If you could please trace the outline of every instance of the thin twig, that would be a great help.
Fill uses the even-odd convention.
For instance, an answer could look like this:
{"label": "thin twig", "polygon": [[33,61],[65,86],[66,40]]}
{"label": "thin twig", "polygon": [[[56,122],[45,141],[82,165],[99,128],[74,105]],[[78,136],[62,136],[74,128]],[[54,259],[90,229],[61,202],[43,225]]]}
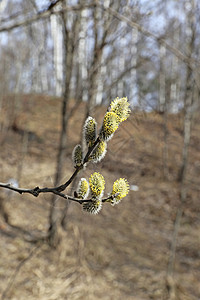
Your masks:
{"label": "thin twig", "polygon": [[[97,5],[108,12],[109,13],[119,20],[124,22],[128,24],[129,26],[133,28],[137,28],[141,33],[148,37],[150,37],[157,41],[160,44],[162,44],[166,46],[166,48],[181,60],[185,63],[189,65],[192,70],[198,71],[197,65],[198,66],[199,65],[199,61],[193,58],[191,58],[187,56],[178,49],[172,46],[165,41],[166,40],[157,36],[153,33],[147,30],[136,22],[134,22],[125,16],[117,12],[117,11],[110,7],[104,6],[101,2],[96,0],[95,3],[82,5],[68,6],[61,9],[57,9],[56,11],[52,11],[52,10],[51,6],[41,12],[38,13],[32,17],[15,23],[16,24],[1,27],[0,32],[10,31],[14,29],[22,26],[26,26],[35,22],[39,21],[39,20],[48,18],[52,14],[59,14],[68,11],[78,11],[91,8]],[[198,78],[198,74],[194,74],[195,78],[195,80],[197,83],[198,88],[200,88],[200,84]]]}
{"label": "thin twig", "polygon": [[62,193],[61,192],[65,190],[73,181],[77,175],[84,166],[89,160],[90,155],[94,149],[98,144],[100,142],[100,138],[98,137],[92,147],[89,148],[85,156],[82,164],[78,167],[76,169],[70,178],[63,184],[59,186],[51,188],[47,187],[44,188],[40,188],[37,186],[31,189],[18,188],[13,186],[9,183],[1,183],[0,181],[0,187],[11,190],[20,194],[28,193],[36,197],[41,193],[52,193],[57,195],[63,198],[73,201],[78,202],[82,204],[83,202],[83,200],[66,195]]}
{"label": "thin twig", "polygon": [[127,24],[132,28],[137,28],[137,30],[146,36],[151,38],[155,40],[159,45],[163,44],[167,49],[182,61],[189,66],[189,67],[194,73],[193,75],[197,86],[200,91],[200,82],[198,70],[199,68],[199,62],[198,60],[186,55],[183,53],[178,49],[170,45],[164,38],[156,36],[157,35],[149,31],[137,23],[128,18],[117,11],[111,7],[108,7],[103,4],[99,0],[95,0],[96,5],[110,14],[117,19]]}
{"label": "thin twig", "polygon": [[95,4],[90,4],[86,5],[77,5],[69,7],[68,5],[67,7],[60,9],[55,10],[57,11],[52,11],[52,8],[48,8],[48,9],[38,13],[33,16],[26,19],[7,26],[3,26],[0,28],[0,32],[4,32],[7,31],[7,32],[20,27],[29,25],[38,21],[42,19],[46,19],[48,18],[53,14],[58,15],[63,12],[70,11],[78,11],[89,8],[94,7]]}
{"label": "thin twig", "polygon": [[[67,200],[73,201],[82,204],[85,202],[91,202],[92,200],[92,198],[88,199],[81,199],[64,194],[58,191],[57,192],[57,188],[48,188],[40,189],[38,187],[37,187],[33,189],[28,189],[16,188],[9,185],[11,184],[8,184],[0,183],[0,187],[7,188],[12,190],[21,194],[25,193],[29,193],[37,197],[37,192],[36,193],[33,191],[38,191],[37,189],[39,189],[39,191],[39,193],[50,192],[55,194]],[[110,199],[112,199],[117,195],[111,195],[107,197],[102,199],[102,202],[105,202]]]}

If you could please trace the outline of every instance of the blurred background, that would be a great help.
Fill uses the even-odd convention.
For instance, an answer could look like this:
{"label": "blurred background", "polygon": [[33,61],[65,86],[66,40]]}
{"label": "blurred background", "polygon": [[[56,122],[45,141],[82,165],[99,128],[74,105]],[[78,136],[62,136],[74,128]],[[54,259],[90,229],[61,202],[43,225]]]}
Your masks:
{"label": "blurred background", "polygon": [[27,194],[21,195],[0,187],[0,299],[92,299],[127,299],[142,300],[149,299],[200,300],[200,208],[199,204],[200,148],[200,120],[199,116],[200,66],[200,3],[196,0],[170,0],[166,1],[128,0],[81,0],[40,0],[0,0],[0,181],[17,187],[32,188],[36,186],[51,187],[65,182],[74,172],[71,154],[75,145],[81,142],[83,125],[88,114],[96,118],[99,129],[110,101],[118,97],[128,97],[132,110],[129,119],[121,125],[108,145],[106,157],[99,164],[89,164],[65,192],[72,195],[80,178],[84,176],[88,179],[92,172],[100,172],[106,179],[106,193],[111,192],[113,182],[120,177],[128,179],[130,186],[129,195],[118,205],[113,207],[105,203],[101,212],[96,216],[84,213],[80,205],[48,194],[41,194],[36,198]]}

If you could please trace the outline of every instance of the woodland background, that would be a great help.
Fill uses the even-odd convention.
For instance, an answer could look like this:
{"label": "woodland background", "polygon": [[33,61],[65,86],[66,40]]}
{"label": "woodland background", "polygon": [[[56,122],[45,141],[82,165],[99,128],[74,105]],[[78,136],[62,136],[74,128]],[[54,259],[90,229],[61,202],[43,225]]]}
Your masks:
{"label": "woodland background", "polygon": [[[127,96],[132,106],[132,113],[129,119],[121,126],[108,146],[108,152],[104,160],[96,165],[90,165],[80,176],[90,177],[91,172],[99,171],[106,177],[107,193],[117,178],[126,176],[131,186],[130,194],[116,207],[106,205],[97,217],[83,213],[79,204],[71,203],[48,194],[40,195],[37,199],[30,195],[19,195],[1,187],[0,191],[0,299],[143,299],[200,299],[200,235],[199,200],[200,146],[199,99],[200,83],[199,64],[200,27],[200,5],[197,0],[141,1],[110,0],[100,1],[39,1],[1,0],[0,5],[0,158],[1,182],[8,182],[26,188],[53,186],[64,182],[73,172],[71,154],[75,145],[80,142],[84,120],[89,115],[95,116],[100,126],[109,102],[117,97]],[[73,194],[77,180],[67,192]]]}

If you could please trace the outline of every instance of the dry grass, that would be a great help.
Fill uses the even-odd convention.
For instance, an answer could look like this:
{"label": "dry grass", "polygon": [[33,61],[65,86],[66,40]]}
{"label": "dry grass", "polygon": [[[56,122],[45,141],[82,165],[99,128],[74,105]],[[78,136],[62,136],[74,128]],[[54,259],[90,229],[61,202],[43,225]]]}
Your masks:
{"label": "dry grass", "polygon": [[[89,176],[92,170],[98,170],[106,177],[108,192],[113,182],[117,177],[126,177],[131,184],[136,184],[140,187],[138,192],[131,191],[127,198],[115,207],[105,204],[100,214],[96,216],[83,213],[79,204],[71,203],[69,209],[67,231],[60,233],[64,236],[58,250],[51,250],[46,244],[42,244],[31,259],[22,264],[36,245],[24,241],[18,229],[9,227],[0,215],[0,295],[5,291],[11,277],[21,262],[22,265],[5,299],[39,299],[43,300],[60,299],[86,299],[90,300],[101,299],[131,299],[137,300],[154,299],[161,300],[166,291],[166,273],[174,222],[179,201],[179,185],[176,180],[181,161],[182,136],[181,131],[181,115],[169,117],[169,180],[164,180],[162,169],[163,133],[162,116],[153,113],[149,114],[137,113],[131,116],[130,120],[124,123],[109,144],[109,149],[105,159],[99,165],[89,165],[84,176]],[[52,185],[60,126],[60,100],[42,96],[20,96],[20,105],[15,116],[17,127],[30,131],[36,135],[28,144],[28,151],[24,159],[20,186],[27,187]],[[173,288],[170,293],[170,299],[191,300],[200,298],[200,260],[199,177],[200,173],[199,154],[200,147],[199,124],[194,127],[191,143],[188,173],[188,195],[181,224],[179,235],[174,279],[169,283]],[[37,234],[46,231],[48,226],[49,196],[42,195],[38,198],[9,194],[1,189],[0,194],[9,213],[11,223],[26,230]],[[19,133],[9,130],[1,146],[0,164],[1,168],[1,181],[5,182],[12,177],[16,178],[22,154],[22,138]],[[80,104],[76,114],[70,119],[69,130],[68,155],[66,159],[66,171],[64,181],[73,171],[70,155],[75,143],[79,142],[84,115],[84,104]],[[98,108],[95,112],[96,119],[101,120],[106,108]],[[3,113],[0,118],[1,123],[5,121],[8,107],[4,107]]]}

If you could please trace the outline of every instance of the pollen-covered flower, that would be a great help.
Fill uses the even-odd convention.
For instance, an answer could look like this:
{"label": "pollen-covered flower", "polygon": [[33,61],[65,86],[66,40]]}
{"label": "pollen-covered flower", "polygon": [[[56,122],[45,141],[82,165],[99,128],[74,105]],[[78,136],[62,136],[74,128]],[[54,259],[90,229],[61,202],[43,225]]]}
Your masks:
{"label": "pollen-covered flower", "polygon": [[124,178],[119,178],[121,179],[116,180],[113,185],[113,189],[111,195],[117,195],[112,199],[110,201],[113,205],[118,204],[121,200],[123,198],[128,194],[129,190],[129,185],[128,181]]}
{"label": "pollen-covered flower", "polygon": [[99,199],[92,199],[92,201],[83,203],[83,210],[88,212],[92,214],[98,214],[102,207],[102,201]]}
{"label": "pollen-covered flower", "polygon": [[79,182],[77,190],[77,197],[80,199],[86,199],[89,193],[89,185],[88,181],[84,178],[81,178],[81,180]]}
{"label": "pollen-covered flower", "polygon": [[93,151],[92,152],[92,153],[90,157],[90,161],[92,161],[94,163],[100,162],[105,156],[107,149],[107,143],[104,141],[100,141]]}
{"label": "pollen-covered flower", "polygon": [[83,154],[82,149],[80,144],[79,144],[75,146],[72,153],[72,158],[74,165],[74,167],[78,167],[82,164],[83,158]]}
{"label": "pollen-covered flower", "polygon": [[110,140],[112,137],[114,133],[118,128],[120,120],[119,119],[119,118],[115,112],[107,112],[104,117],[103,124],[100,135],[101,139],[106,140]]}
{"label": "pollen-covered flower", "polygon": [[110,105],[110,111],[116,113],[119,118],[120,122],[125,121],[128,117],[131,111],[129,105],[131,104],[128,101],[127,97],[119,98],[118,97],[112,101]]}
{"label": "pollen-covered flower", "polygon": [[93,197],[96,198],[100,199],[103,195],[104,190],[105,186],[105,182],[104,178],[100,173],[96,172],[92,173],[94,174],[91,174],[89,181],[89,183],[91,191]]}
{"label": "pollen-covered flower", "polygon": [[83,136],[89,148],[90,147],[91,147],[95,141],[97,137],[97,124],[94,118],[93,118],[89,116],[86,120],[83,128]]}

